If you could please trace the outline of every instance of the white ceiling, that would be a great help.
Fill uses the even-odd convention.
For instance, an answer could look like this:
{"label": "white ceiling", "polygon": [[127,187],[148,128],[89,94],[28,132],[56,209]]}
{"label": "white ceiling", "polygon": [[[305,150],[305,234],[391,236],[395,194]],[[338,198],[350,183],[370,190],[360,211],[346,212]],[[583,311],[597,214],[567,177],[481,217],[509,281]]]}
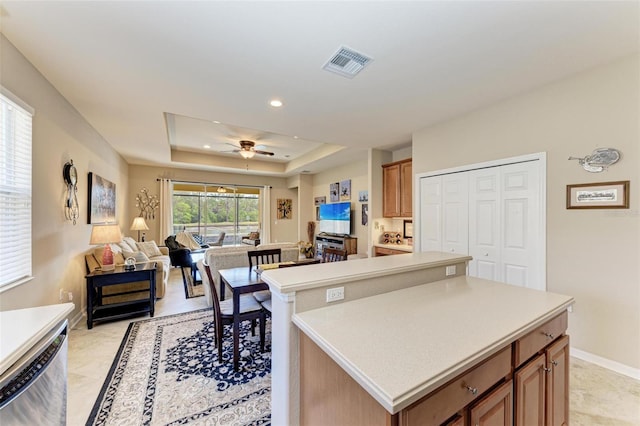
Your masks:
{"label": "white ceiling", "polygon": [[[367,148],[393,149],[411,144],[411,132],[640,50],[638,1],[578,1],[318,2],[159,1],[125,2],[3,1],[0,5],[1,31],[129,163],[265,174],[291,175],[306,170],[312,172],[363,157]],[[352,80],[320,69],[342,44],[372,57],[374,61]],[[230,143],[249,137],[266,150],[276,152],[274,160],[259,156],[249,160],[216,151],[234,150]],[[271,98],[281,99],[285,105],[278,109],[267,104]]]}

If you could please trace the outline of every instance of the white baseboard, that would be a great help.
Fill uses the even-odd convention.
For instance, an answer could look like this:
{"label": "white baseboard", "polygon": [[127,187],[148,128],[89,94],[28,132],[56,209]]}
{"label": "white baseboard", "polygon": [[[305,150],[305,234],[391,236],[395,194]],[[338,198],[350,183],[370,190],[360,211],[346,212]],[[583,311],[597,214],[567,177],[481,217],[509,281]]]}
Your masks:
{"label": "white baseboard", "polygon": [[72,328],[82,320],[84,316],[82,309],[81,311],[72,318],[70,319],[69,324],[69,329],[71,329]]}
{"label": "white baseboard", "polygon": [[640,381],[640,369],[634,368],[599,356],[571,347],[570,352],[571,356],[597,365],[615,372],[632,378]]}

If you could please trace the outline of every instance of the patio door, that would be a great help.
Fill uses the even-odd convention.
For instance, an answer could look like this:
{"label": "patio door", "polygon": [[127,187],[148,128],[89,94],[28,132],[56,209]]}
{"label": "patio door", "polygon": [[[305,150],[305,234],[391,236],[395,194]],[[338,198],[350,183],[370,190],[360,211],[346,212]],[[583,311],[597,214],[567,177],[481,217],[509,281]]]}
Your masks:
{"label": "patio door", "polygon": [[184,230],[192,234],[204,244],[208,244],[218,241],[219,237],[224,233],[223,245],[232,245],[241,243],[242,236],[258,229],[260,225],[260,201],[261,195],[260,188],[229,185],[220,185],[193,183],[175,183],[173,195],[173,229],[174,233]]}

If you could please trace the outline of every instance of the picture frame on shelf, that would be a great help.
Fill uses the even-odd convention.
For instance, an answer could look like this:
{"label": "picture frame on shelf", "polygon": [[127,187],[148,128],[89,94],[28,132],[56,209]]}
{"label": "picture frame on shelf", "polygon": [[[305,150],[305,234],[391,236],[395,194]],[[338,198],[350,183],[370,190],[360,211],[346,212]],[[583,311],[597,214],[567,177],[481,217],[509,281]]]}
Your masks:
{"label": "picture frame on shelf", "polygon": [[595,183],[573,184],[567,185],[566,190],[566,209],[628,209],[629,205],[630,181],[615,181],[613,182],[601,182]]}

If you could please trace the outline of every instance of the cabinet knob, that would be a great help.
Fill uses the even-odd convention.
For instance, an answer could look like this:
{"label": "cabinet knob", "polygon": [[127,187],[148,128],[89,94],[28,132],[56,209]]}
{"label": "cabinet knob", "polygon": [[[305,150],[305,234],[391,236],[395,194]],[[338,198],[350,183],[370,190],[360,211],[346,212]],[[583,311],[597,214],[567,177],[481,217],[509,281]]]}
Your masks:
{"label": "cabinet knob", "polygon": [[544,367],[543,366],[543,371],[544,371],[548,374],[550,374],[552,371],[552,369]]}
{"label": "cabinet knob", "polygon": [[553,366],[558,366],[558,362],[554,360],[552,360],[551,363]]}
{"label": "cabinet knob", "polygon": [[545,332],[542,332],[542,334],[543,334],[548,338],[552,340],[556,337],[553,334]]}
{"label": "cabinet knob", "polygon": [[477,388],[469,386],[465,386],[465,387],[472,395],[476,395],[478,391]]}
{"label": "cabinet knob", "polygon": [[454,251],[453,247],[451,250],[450,248],[450,252],[454,252]]}
{"label": "cabinet knob", "polygon": [[489,256],[489,253],[484,253],[484,256]]}

